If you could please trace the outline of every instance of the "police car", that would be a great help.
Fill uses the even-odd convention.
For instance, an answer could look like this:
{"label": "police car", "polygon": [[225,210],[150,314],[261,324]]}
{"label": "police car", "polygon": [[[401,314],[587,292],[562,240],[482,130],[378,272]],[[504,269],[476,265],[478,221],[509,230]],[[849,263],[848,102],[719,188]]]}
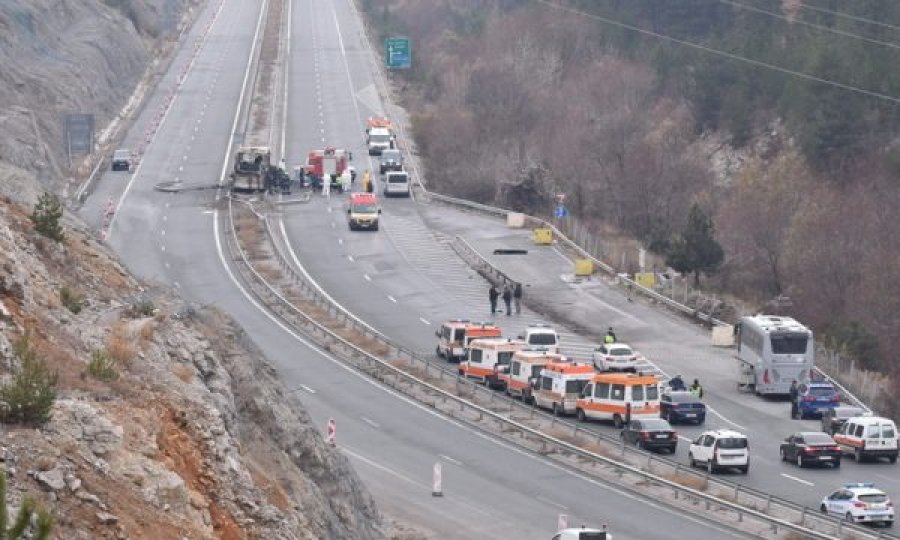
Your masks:
{"label": "police car", "polygon": [[849,522],[858,523],[882,523],[888,527],[892,526],[894,518],[894,510],[892,502],[885,492],[875,488],[873,483],[848,483],[823,499],[820,509],[823,513],[839,516]]}

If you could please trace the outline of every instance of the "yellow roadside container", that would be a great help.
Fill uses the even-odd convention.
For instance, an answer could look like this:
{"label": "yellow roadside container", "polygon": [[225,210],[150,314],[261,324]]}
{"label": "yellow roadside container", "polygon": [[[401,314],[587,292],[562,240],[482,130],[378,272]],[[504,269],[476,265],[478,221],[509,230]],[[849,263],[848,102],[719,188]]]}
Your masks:
{"label": "yellow roadside container", "polygon": [[656,283],[656,277],[654,273],[650,272],[641,272],[635,274],[635,281],[640,285],[647,288],[653,288]]}
{"label": "yellow roadside container", "polygon": [[589,259],[585,259],[576,259],[575,262],[575,272],[574,272],[576,276],[589,276],[593,274],[594,268],[593,261]]}
{"label": "yellow roadside container", "polygon": [[552,229],[546,228],[534,228],[533,231],[533,240],[535,244],[540,245],[549,245],[553,243],[553,234]]}

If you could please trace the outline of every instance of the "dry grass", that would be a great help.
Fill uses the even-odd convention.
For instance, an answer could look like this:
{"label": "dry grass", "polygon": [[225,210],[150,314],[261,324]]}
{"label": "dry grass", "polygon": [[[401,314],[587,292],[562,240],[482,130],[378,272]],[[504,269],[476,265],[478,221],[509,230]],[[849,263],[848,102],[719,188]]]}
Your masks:
{"label": "dry grass", "polygon": [[139,337],[142,350],[152,341],[155,334],[156,326],[155,320],[148,320],[143,323],[139,331]]}
{"label": "dry grass", "polygon": [[105,351],[107,355],[121,366],[128,367],[131,363],[136,353],[132,338],[129,334],[125,325],[120,322],[113,329],[109,336],[107,337]]}
{"label": "dry grass", "polygon": [[706,478],[697,476],[679,473],[669,473],[661,475],[661,476],[666,479],[686,487],[699,491],[705,491],[708,487],[708,482]]}

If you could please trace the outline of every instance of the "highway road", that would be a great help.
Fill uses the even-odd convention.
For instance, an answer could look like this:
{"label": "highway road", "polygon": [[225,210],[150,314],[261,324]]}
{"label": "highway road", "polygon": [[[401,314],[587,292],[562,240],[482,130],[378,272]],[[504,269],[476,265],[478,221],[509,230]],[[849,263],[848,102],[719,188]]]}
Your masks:
{"label": "highway road", "polygon": [[[391,516],[422,526],[439,538],[470,538],[487,534],[513,538],[550,538],[560,513],[568,514],[571,523],[609,522],[618,539],[654,539],[664,530],[677,530],[690,537],[731,537],[725,530],[573,474],[535,455],[518,451],[402,398],[352,371],[279,324],[256,305],[236,281],[220,248],[218,229],[225,217],[216,207],[214,190],[163,194],[152,189],[157,183],[179,179],[189,188],[215,184],[229,155],[237,108],[247,73],[244,68],[259,26],[261,0],[224,2],[205,44],[193,59],[190,45],[178,54],[172,71],[194,62],[135,174],[106,173],[82,209],[82,218],[98,228],[109,197],[118,202],[108,241],[132,271],[148,281],[175,288],[185,301],[216,305],[232,314],[279,371],[287,387],[300,399],[321,427],[330,416],[337,420],[339,449],[350,458],[382,509]],[[357,117],[341,114],[354,100],[343,81],[350,75],[340,62],[346,51],[360,46],[350,34],[346,50],[335,43],[336,21],[347,17],[345,2],[293,1],[291,15],[295,30],[291,44],[290,101],[289,148],[305,148],[315,143],[316,134],[303,119],[318,118],[315,78],[309,76],[309,62],[317,57],[320,65],[334,67],[321,73],[327,129],[355,130]],[[127,145],[136,146],[176,75],[169,73],[125,140]],[[444,498],[431,496],[431,473],[434,462],[443,462]],[[213,18],[218,4],[209,4],[199,19],[202,23],[185,37],[189,45],[198,36],[204,22]]]}
{"label": "highway road", "polygon": [[[803,469],[779,461],[778,448],[783,438],[797,431],[818,430],[817,420],[790,420],[788,403],[737,393],[733,351],[714,349],[706,332],[674,315],[627,299],[601,279],[580,283],[571,283],[572,262],[555,248],[537,249],[528,240],[528,231],[509,230],[498,220],[437,205],[422,205],[410,200],[384,199],[381,232],[349,232],[344,217],[345,201],[337,195],[328,200],[315,196],[310,204],[287,210],[283,219],[297,259],[336,301],[380,331],[412,349],[431,355],[435,345],[434,331],[441,321],[451,318],[488,319],[487,284],[455,255],[447,241],[459,234],[514,278],[530,284],[525,293],[562,307],[571,321],[593,330],[594,340],[612,325],[621,339],[630,343],[669,375],[681,373],[687,381],[699,376],[707,393],[705,400],[712,409],[706,428],[729,428],[747,433],[751,440],[751,473],[745,477],[734,473],[730,479],[815,508],[823,496],[844,482],[873,481],[896,496],[900,493],[900,476],[888,462],[858,464],[847,458],[840,469]],[[358,18],[347,1],[336,1],[330,37],[294,63],[304,80],[314,80],[316,85],[293,86],[288,136],[289,163],[300,161],[307,150],[321,145],[323,138],[335,146],[357,149],[356,167],[361,169],[373,166],[363,151],[365,118],[384,111],[375,94],[373,68],[363,42]],[[593,338],[563,329],[563,348],[576,357],[587,355]],[[516,335],[526,324],[544,319],[528,309],[519,317],[496,317],[507,335]],[[683,436],[677,458],[687,464],[687,445],[704,427],[677,426]],[[522,247],[530,250],[525,257],[491,256],[494,247]],[[330,6],[324,4],[314,14],[315,28],[327,28]],[[319,101],[323,104],[322,115],[316,115]]]}

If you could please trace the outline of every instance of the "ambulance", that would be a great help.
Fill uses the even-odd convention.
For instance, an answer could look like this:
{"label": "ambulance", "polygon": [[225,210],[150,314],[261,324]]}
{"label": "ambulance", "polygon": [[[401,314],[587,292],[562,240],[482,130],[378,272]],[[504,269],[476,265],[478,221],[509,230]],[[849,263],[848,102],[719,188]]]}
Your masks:
{"label": "ambulance", "polygon": [[621,428],[628,419],[643,419],[658,418],[660,410],[659,380],[656,376],[630,373],[607,373],[596,374],[584,388],[580,397],[576,402],[576,416],[581,422],[586,419],[611,420],[617,428]]}
{"label": "ambulance", "polygon": [[498,370],[498,377],[500,384],[504,386],[507,395],[518,397],[527,402],[531,400],[533,385],[547,364],[553,362],[565,362],[564,356],[550,352],[542,348],[526,348],[515,353],[508,368]]}
{"label": "ambulance", "polygon": [[539,407],[550,410],[557,416],[564,414],[574,414],[577,400],[581,395],[583,389],[591,380],[595,374],[593,365],[568,362],[548,362],[541,371],[532,392],[534,403]]}
{"label": "ambulance", "polygon": [[461,362],[458,369],[460,375],[480,382],[491,388],[502,388],[498,379],[499,372],[509,366],[514,353],[524,348],[526,344],[519,340],[514,340],[506,338],[481,338],[472,340],[469,344],[466,360]]}
{"label": "ambulance", "polygon": [[381,212],[377,198],[374,194],[368,193],[352,193],[349,200],[347,212],[348,218],[348,226],[351,231],[358,230],[368,230],[377,231],[379,228],[379,219]]}
{"label": "ambulance", "polygon": [[436,351],[437,355],[443,357],[452,362],[459,362],[466,358],[468,345],[473,339],[484,338],[500,338],[502,333],[500,328],[489,322],[473,322],[461,319],[445,322],[436,333],[439,341]]}

